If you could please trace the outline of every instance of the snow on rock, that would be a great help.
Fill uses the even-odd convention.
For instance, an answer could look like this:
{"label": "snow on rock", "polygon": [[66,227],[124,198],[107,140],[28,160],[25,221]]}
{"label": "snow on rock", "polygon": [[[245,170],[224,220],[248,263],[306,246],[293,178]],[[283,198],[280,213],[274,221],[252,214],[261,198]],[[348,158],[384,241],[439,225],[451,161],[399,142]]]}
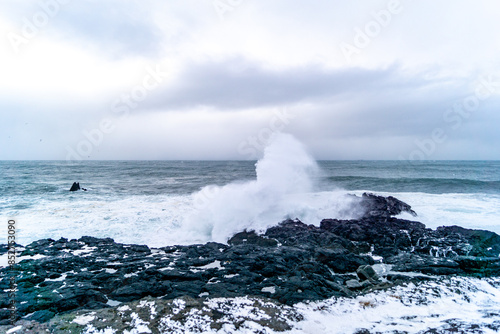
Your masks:
{"label": "snow on rock", "polygon": [[72,322],[76,323],[80,325],[86,325],[90,322],[95,319],[95,312],[90,313],[92,314],[86,315],[77,316]]}

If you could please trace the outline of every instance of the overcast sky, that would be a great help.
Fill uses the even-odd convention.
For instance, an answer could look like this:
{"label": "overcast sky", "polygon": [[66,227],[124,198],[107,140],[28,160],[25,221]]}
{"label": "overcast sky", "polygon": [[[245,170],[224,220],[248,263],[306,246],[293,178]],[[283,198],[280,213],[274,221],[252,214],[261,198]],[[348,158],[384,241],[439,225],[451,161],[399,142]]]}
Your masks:
{"label": "overcast sky", "polygon": [[291,133],[306,145],[316,159],[500,159],[500,38],[499,1],[425,0],[355,0],[270,0],[101,0],[2,0],[0,7],[0,159],[253,159],[259,157],[270,133],[277,131]]}

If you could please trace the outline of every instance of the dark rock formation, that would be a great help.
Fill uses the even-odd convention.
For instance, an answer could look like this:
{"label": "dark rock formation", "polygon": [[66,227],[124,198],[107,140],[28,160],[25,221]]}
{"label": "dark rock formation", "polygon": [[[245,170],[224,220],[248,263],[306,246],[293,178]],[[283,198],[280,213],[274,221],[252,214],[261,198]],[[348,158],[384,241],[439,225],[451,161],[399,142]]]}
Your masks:
{"label": "dark rock formation", "polygon": [[77,191],[81,189],[79,184],[78,182],[74,182],[69,191]]}
{"label": "dark rock formation", "polygon": [[372,267],[368,265],[363,265],[358,268],[356,272],[359,279],[363,281],[367,280],[373,283],[379,281],[379,278],[373,267]]}
{"label": "dark rock formation", "polygon": [[391,196],[387,197],[379,196],[373,194],[363,193],[361,199],[359,203],[361,208],[364,209],[363,217],[383,217],[388,218],[399,214],[403,212],[407,212],[416,217],[417,215],[411,208],[411,206]]}
{"label": "dark rock formation", "polygon": [[[238,233],[225,244],[211,242],[203,245],[172,246],[155,249],[142,245],[128,245],[117,243],[109,238],[103,239],[84,237],[77,240],[59,239],[45,239],[34,242],[22,249],[21,256],[43,256],[42,258],[22,261],[14,267],[18,287],[17,300],[24,302],[17,305],[18,316],[39,321],[49,320],[53,315],[81,309],[102,309],[121,302],[132,302],[148,296],[168,300],[184,296],[196,298],[215,297],[260,296],[288,305],[307,300],[319,300],[335,296],[349,297],[406,282],[432,279],[430,275],[453,275],[500,276],[500,236],[492,232],[466,229],[454,226],[430,230],[421,223],[389,217],[396,212],[412,210],[407,204],[387,197],[384,210],[380,197],[363,196],[376,204],[376,209],[359,220],[324,219],[319,227],[304,224],[297,220],[288,220],[268,229],[262,236],[250,230]],[[0,272],[0,290],[8,289],[11,268],[2,268]],[[8,308],[9,298],[5,294],[0,296],[0,311]],[[0,312],[0,324],[6,324],[8,312]],[[374,268],[384,268],[385,272],[376,272]],[[408,271],[419,274],[407,275]]]}

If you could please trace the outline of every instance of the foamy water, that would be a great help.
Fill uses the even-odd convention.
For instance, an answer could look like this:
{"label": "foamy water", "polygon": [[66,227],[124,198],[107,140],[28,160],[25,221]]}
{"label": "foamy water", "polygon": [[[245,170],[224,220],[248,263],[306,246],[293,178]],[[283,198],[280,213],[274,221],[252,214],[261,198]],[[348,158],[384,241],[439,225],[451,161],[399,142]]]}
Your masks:
{"label": "foamy water", "polygon": [[[351,205],[351,200],[346,194],[363,193],[342,191],[288,194],[281,196],[278,201],[269,201],[268,205],[253,207],[259,200],[251,201],[242,196],[238,199],[245,201],[243,207],[237,207],[234,201],[224,202],[224,198],[237,189],[239,185],[232,185],[222,190],[223,194],[216,196],[215,200],[204,202],[207,198],[199,193],[191,195],[178,195],[137,196],[115,201],[92,201],[86,200],[70,203],[53,202],[49,203],[41,203],[15,217],[18,226],[17,237],[18,242],[25,245],[40,238],[78,238],[85,235],[100,237],[113,237],[117,242],[145,244],[156,247],[178,244],[188,244],[212,241],[224,242],[233,234],[246,228],[251,229],[262,230],[287,218],[297,218],[306,223],[318,226],[322,218],[340,218],[347,219],[357,217]],[[500,198],[479,199],[472,195],[454,194],[441,195],[396,193],[391,195],[412,204],[412,208],[418,213],[418,218],[402,213],[401,218],[423,222],[427,227],[434,228],[445,225],[458,225],[470,228],[486,229],[499,233]],[[201,203],[200,196],[205,199]]]}
{"label": "foamy water", "polygon": [[[427,175],[443,176],[449,166],[423,165],[420,170],[397,165],[387,167],[383,164],[365,163],[366,169],[360,162],[342,163],[333,171],[322,170],[303,145],[290,135],[282,134],[275,136],[256,165],[252,177],[251,164],[231,163],[181,163],[139,162],[78,164],[64,167],[57,163],[47,165],[41,174],[36,164],[21,165],[25,171],[10,170],[12,180],[29,178],[10,187],[13,197],[3,193],[0,199],[0,207],[7,217],[17,221],[17,241],[23,245],[42,238],[78,238],[85,235],[114,238],[117,242],[145,244],[156,247],[175,244],[188,244],[212,241],[224,242],[234,234],[244,229],[261,231],[288,218],[297,218],[308,224],[318,225],[323,218],[357,219],[358,211],[348,194],[360,194],[373,189],[344,190],[327,181],[332,174],[347,175],[350,167],[365,177],[371,173],[378,173],[373,185],[379,187],[399,173],[400,181],[392,181],[397,189],[414,174],[417,181],[426,186],[430,192],[392,192],[376,191],[377,194],[394,196],[410,204],[419,217],[402,214],[401,218],[419,221],[432,228],[444,225],[459,225],[464,227],[487,229],[500,233],[500,193],[491,193],[491,187],[486,190],[490,193],[477,193],[478,186],[485,182],[490,186],[495,184],[496,165],[489,165],[484,181],[462,181],[475,187],[472,193],[435,193],[435,190],[450,183],[447,179],[438,179],[433,185]],[[91,182],[88,192],[69,193],[63,186],[68,184],[63,179],[68,175],[79,175]],[[463,175],[454,177],[469,177],[482,169],[466,167]],[[430,166],[436,170],[422,176]],[[9,188],[8,181],[2,180]]]}

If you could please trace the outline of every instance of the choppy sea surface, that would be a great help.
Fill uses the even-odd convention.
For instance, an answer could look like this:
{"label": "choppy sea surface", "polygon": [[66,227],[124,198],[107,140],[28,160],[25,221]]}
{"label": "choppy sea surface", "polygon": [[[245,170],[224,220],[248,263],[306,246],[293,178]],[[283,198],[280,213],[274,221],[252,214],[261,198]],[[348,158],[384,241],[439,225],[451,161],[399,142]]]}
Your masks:
{"label": "choppy sea surface", "polygon": [[[399,161],[319,161],[316,168],[313,161],[270,161],[274,156],[259,161],[256,173],[256,161],[87,161],[83,162],[49,161],[0,161],[0,211],[6,223],[8,218],[14,218],[18,224],[17,239],[22,245],[43,238],[76,238],[86,235],[113,238],[119,242],[148,244],[152,246],[211,241],[224,241],[234,233],[246,228],[263,229],[286,218],[298,218],[307,223],[318,225],[322,218],[356,218],[356,208],[351,208],[347,194],[360,194],[366,191],[384,195],[392,195],[408,203],[418,213],[418,217],[401,217],[417,220],[432,228],[444,225],[458,225],[470,228],[487,229],[500,233],[500,161],[431,161],[410,163]],[[89,191],[68,192],[74,181]]]}
{"label": "choppy sea surface", "polygon": [[[298,218],[306,223],[318,225],[323,218],[356,218],[359,213],[348,195],[366,192],[394,196],[408,203],[419,215],[415,218],[402,214],[401,218],[417,220],[432,228],[444,225],[458,225],[469,228],[486,229],[500,233],[500,161],[492,161],[314,161],[301,144],[291,137],[283,135],[265,149],[260,161],[0,161],[0,211],[6,232],[8,219],[15,219],[17,228],[16,241],[24,245],[42,238],[78,238],[82,236],[112,237],[116,242],[146,244],[152,247],[213,241],[224,242],[233,234],[244,229],[263,230],[287,218]],[[495,333],[500,323],[500,292],[498,279],[453,278],[453,283],[434,282],[373,293],[356,299],[330,299],[322,302],[296,305],[295,310],[304,316],[304,320],[293,325],[293,333],[353,333],[362,327],[374,333],[446,333],[458,329],[460,333]],[[250,323],[238,329],[228,329],[227,333],[271,333]],[[88,191],[69,192],[71,185],[76,181]],[[190,332],[189,328],[177,327],[178,332]],[[7,232],[0,239],[0,244],[7,242]],[[239,302],[238,298],[226,300],[230,304]]]}

